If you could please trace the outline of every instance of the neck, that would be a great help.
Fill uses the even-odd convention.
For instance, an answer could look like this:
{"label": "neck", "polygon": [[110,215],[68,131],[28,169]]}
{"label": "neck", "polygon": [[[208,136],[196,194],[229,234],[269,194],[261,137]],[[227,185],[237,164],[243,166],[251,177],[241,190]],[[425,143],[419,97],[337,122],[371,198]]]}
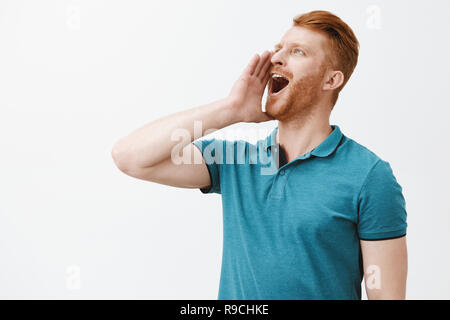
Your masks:
{"label": "neck", "polygon": [[279,121],[278,126],[278,130],[276,139],[285,152],[287,163],[298,157],[313,150],[315,148],[328,137],[333,130],[329,123],[329,114],[321,116],[322,117],[316,116],[305,117],[301,119],[296,119],[293,121]]}

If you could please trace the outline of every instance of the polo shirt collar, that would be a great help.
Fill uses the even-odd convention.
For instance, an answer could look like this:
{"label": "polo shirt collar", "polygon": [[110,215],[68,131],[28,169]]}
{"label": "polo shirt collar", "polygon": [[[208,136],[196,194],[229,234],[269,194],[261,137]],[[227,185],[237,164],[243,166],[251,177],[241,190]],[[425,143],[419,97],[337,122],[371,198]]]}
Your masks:
{"label": "polo shirt collar", "polygon": [[[338,125],[331,125],[333,130],[329,136],[324,140],[315,148],[311,151],[311,155],[322,157],[326,157],[332,153],[337,147],[343,135]],[[276,127],[269,136],[265,139],[266,151],[273,146],[277,146],[276,138],[278,127]]]}

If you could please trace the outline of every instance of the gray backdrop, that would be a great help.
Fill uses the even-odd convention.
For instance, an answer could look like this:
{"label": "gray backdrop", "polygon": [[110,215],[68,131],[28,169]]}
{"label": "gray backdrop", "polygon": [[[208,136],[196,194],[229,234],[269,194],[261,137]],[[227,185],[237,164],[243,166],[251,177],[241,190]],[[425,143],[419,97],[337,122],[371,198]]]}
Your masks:
{"label": "gray backdrop", "polygon": [[[449,49],[448,38],[450,1],[440,1],[250,1],[167,1],[56,0],[38,1],[1,0],[0,8],[0,298],[33,298],[216,299],[219,282],[222,242],[222,211],[220,195],[204,195],[197,189],[179,189],[130,178],[116,168],[111,157],[111,148],[116,140],[142,125],[163,116],[225,97],[253,54],[273,47],[290,27],[294,15],[316,9],[328,10],[338,15],[353,28],[361,44],[359,64],[333,111],[331,123],[339,125],[344,134],[369,148],[390,163],[405,195],[408,214],[409,269],[407,299],[450,298],[449,217],[450,158],[448,125]],[[272,121],[257,126],[268,130],[277,124]],[[255,124],[236,124],[238,128],[255,129]]]}

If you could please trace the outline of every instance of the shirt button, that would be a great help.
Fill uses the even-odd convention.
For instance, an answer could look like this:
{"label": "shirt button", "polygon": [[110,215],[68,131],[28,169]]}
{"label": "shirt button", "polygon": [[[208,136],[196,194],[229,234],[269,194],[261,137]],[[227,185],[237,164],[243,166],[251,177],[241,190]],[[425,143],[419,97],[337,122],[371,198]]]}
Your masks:
{"label": "shirt button", "polygon": [[280,172],[280,175],[284,175],[285,173],[284,169],[283,171],[282,169]]}

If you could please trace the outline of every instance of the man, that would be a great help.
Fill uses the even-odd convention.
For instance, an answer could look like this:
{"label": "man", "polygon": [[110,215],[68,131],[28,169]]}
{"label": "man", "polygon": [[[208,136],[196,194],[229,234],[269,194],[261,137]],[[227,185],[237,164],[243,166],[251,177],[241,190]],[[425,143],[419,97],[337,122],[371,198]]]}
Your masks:
{"label": "man", "polygon": [[[405,299],[407,267],[405,199],[388,162],[343,134],[338,125],[329,125],[329,118],[340,91],[348,81],[357,63],[359,43],[349,26],[336,16],[326,11],[314,11],[294,17],[294,23],[275,47],[275,52],[265,51],[261,56],[255,55],[234,85],[226,98],[156,120],[136,130],[116,143],[111,154],[118,168],[130,176],[158,183],[185,188],[199,188],[204,193],[222,194],[224,239],[219,299],[361,299],[361,282],[364,275],[368,299]],[[201,158],[201,164],[173,161],[180,142],[172,140],[172,134],[181,128],[194,137],[194,121],[202,121],[201,135],[240,122],[261,122],[278,119],[278,125],[267,138],[254,144],[240,140],[229,142],[217,139],[199,140],[186,139],[181,145],[183,154]],[[262,96],[268,84],[267,112],[262,112]]]}

